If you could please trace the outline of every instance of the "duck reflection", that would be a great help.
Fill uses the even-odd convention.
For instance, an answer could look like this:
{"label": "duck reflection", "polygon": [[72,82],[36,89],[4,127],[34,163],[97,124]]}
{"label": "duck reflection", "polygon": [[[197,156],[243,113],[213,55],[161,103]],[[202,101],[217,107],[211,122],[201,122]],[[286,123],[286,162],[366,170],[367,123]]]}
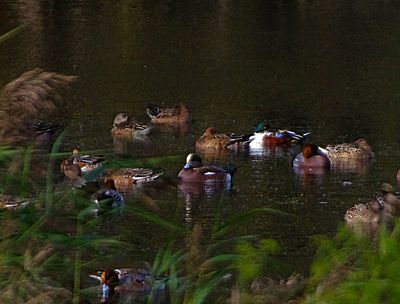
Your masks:
{"label": "duck reflection", "polygon": [[342,172],[347,173],[355,173],[360,175],[364,175],[367,174],[374,160],[370,159],[331,159],[331,170],[334,171]]}
{"label": "duck reflection", "polygon": [[150,148],[154,147],[154,143],[148,135],[138,134],[134,135],[136,136],[112,136],[113,140],[113,144],[114,152],[121,155],[130,154],[133,150],[135,153],[146,152]]}
{"label": "duck reflection", "polygon": [[189,130],[189,123],[183,122],[185,123],[168,124],[170,123],[162,123],[154,124],[154,128],[155,130],[159,130],[161,133],[172,134],[178,136],[183,136],[187,134]]}
{"label": "duck reflection", "polygon": [[225,191],[230,191],[232,187],[231,181],[237,167],[233,167],[214,165],[203,165],[201,157],[196,154],[192,153],[187,156],[186,163],[182,170],[179,172],[178,176],[180,180],[179,182],[178,189],[185,199],[185,219],[188,225],[191,225],[192,221],[192,205],[195,200],[204,198],[215,198],[222,194]]}

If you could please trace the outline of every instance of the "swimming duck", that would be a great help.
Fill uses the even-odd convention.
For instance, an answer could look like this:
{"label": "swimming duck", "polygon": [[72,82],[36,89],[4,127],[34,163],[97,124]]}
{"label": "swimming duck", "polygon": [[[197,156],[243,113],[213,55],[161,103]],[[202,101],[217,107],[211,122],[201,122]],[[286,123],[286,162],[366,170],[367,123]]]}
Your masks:
{"label": "swimming duck", "polygon": [[[157,278],[153,277],[148,269],[144,268],[132,269],[131,267],[126,269],[107,269],[102,272],[99,279],[102,284],[102,302],[107,302],[116,298],[117,297],[124,301],[132,301],[136,303],[136,301],[143,301],[147,295],[148,297],[154,288],[155,289],[154,298],[150,299],[156,303],[162,303],[165,295],[165,285],[163,282],[163,277]],[[97,279],[97,276],[90,276]]]}
{"label": "swimming duck", "polygon": [[105,184],[105,188],[99,190],[91,196],[91,200],[96,204],[95,213],[97,214],[105,210],[109,210],[115,208],[120,208],[125,204],[125,200],[122,194],[117,191],[113,180],[108,180]]}
{"label": "swimming duck", "polygon": [[272,146],[285,145],[293,143],[297,143],[302,144],[305,139],[311,135],[311,133],[307,132],[301,135],[293,131],[287,130],[279,130],[275,132],[265,130],[264,123],[260,122],[255,131],[253,136],[251,137],[252,141],[250,143],[250,148],[252,149],[261,148],[267,146]]}
{"label": "swimming duck", "polygon": [[385,208],[388,213],[393,216],[397,216],[400,215],[400,201],[399,197],[395,195],[395,190],[393,186],[391,184],[387,183],[382,183],[380,187],[381,193],[382,193],[385,205]]}
{"label": "swimming duck", "polygon": [[385,202],[383,197],[375,194],[375,198],[365,204],[357,204],[350,208],[345,212],[344,218],[346,223],[379,223],[384,215],[385,206]]}
{"label": "swimming duck", "polygon": [[145,168],[119,168],[117,169],[109,169],[104,172],[103,179],[106,184],[108,180],[112,180],[114,182],[116,190],[123,192],[128,192],[134,185],[153,181],[154,180],[163,174],[163,172],[155,172],[151,169]]}
{"label": "swimming duck", "polygon": [[115,117],[113,124],[113,128],[111,129],[111,133],[113,137],[128,137],[136,135],[148,135],[151,130],[150,126],[143,123],[137,121],[133,118],[129,117],[126,113],[118,113]]}
{"label": "swimming duck", "polygon": [[328,158],[333,159],[370,159],[374,157],[374,153],[372,151],[371,147],[368,143],[366,139],[362,138],[358,138],[355,142],[349,143],[344,143],[336,145],[328,145],[325,149],[326,155],[327,153]]}
{"label": "swimming duck", "polygon": [[244,146],[250,143],[251,139],[249,138],[253,135],[237,135],[233,133],[229,135],[220,133],[213,127],[208,127],[205,131],[201,137],[196,141],[196,148],[203,150],[204,149],[216,149],[233,148],[237,148],[241,146]]}
{"label": "swimming duck", "polygon": [[0,209],[5,209],[14,210],[26,207],[31,202],[27,199],[22,198],[18,197],[15,197],[11,195],[7,195],[0,193]]}
{"label": "swimming duck", "polygon": [[303,151],[296,156],[293,162],[293,168],[300,168],[308,170],[312,170],[318,168],[324,168],[328,169],[330,166],[330,162],[326,154],[317,145],[313,144],[306,144],[303,149]]}
{"label": "swimming duck", "polygon": [[229,168],[221,167],[223,166],[211,165],[203,166],[202,161],[200,156],[194,153],[190,153],[186,159],[186,163],[182,170],[178,174],[179,179],[183,182],[230,182],[232,177],[237,169],[236,167]]}
{"label": "swimming duck", "polygon": [[[105,162],[105,158],[102,156],[79,155],[79,149],[73,149],[71,157],[65,160],[61,163],[61,170],[67,177],[66,170],[72,170],[76,174],[84,174],[97,168],[101,167]],[[76,165],[80,168],[80,172],[78,171],[76,166],[70,166],[72,165]]]}
{"label": "swimming duck", "polygon": [[178,124],[185,123],[189,122],[190,118],[189,110],[185,105],[181,103],[172,107],[166,107],[162,108],[156,105],[149,105],[146,112],[151,117],[151,122],[155,123],[168,124]]}

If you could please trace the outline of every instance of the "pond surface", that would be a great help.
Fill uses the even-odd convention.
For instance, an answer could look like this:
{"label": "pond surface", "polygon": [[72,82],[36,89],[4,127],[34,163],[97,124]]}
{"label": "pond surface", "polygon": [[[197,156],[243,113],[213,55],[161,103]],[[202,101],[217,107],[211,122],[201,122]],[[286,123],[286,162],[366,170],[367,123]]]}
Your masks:
{"label": "pond surface", "polygon": [[[228,153],[212,161],[240,165],[234,179],[234,190],[212,196],[203,195],[190,200],[177,189],[151,191],[154,212],[188,226],[198,221],[211,226],[218,209],[227,217],[258,207],[268,207],[288,212],[292,216],[260,215],[238,229],[237,234],[254,234],[278,240],[282,248],[282,258],[290,271],[307,272],[314,250],[310,237],[317,234],[334,234],[347,208],[360,200],[369,198],[384,181],[394,183],[400,155],[399,119],[400,115],[400,4],[395,1],[306,1],[90,1],[10,1],[0,2],[0,33],[5,32],[24,22],[26,29],[0,46],[0,86],[4,85],[25,71],[38,67],[79,76],[71,98],[65,103],[63,121],[70,127],[62,150],[69,151],[74,145],[83,150],[102,150],[106,155],[114,156],[116,152],[110,133],[114,116],[119,112],[127,112],[144,122],[149,122],[145,110],[148,103],[171,105],[183,102],[189,106],[194,120],[187,134],[157,132],[151,136],[150,147],[133,147],[125,153],[131,158],[177,155],[163,166],[164,179],[174,179],[184,164],[187,153],[194,152],[194,142],[210,125],[222,132],[250,133],[254,130],[259,120],[264,120],[274,127],[312,133],[312,141],[322,146],[352,141],[361,136],[368,139],[377,157],[368,169],[351,172],[336,169],[321,177],[304,177],[293,172],[286,151],[272,151]],[[124,234],[140,253],[151,255],[165,243],[162,231],[149,225],[141,226],[126,213],[108,233]],[[120,262],[121,256],[108,258]]]}

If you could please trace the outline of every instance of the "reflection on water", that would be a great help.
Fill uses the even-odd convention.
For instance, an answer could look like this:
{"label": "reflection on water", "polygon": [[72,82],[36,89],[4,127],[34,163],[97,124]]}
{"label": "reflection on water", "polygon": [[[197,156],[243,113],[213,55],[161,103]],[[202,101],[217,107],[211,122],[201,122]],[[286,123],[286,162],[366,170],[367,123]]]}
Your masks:
{"label": "reflection on water", "polygon": [[[293,153],[279,147],[238,152],[222,151],[213,155],[201,154],[206,162],[232,163],[240,166],[233,180],[238,190],[228,195],[219,195],[221,189],[180,186],[180,190],[152,192],[144,200],[164,216],[176,217],[183,224],[190,218],[198,220],[213,216],[213,206],[208,198],[215,193],[222,203],[226,216],[261,206],[285,210],[293,216],[284,219],[266,215],[238,228],[237,233],[256,234],[277,239],[283,247],[282,258],[299,271],[306,270],[313,253],[309,240],[311,235],[335,232],[345,210],[358,198],[367,197],[383,180],[394,184],[400,153],[400,140],[398,136],[400,110],[398,103],[400,75],[394,69],[398,64],[398,32],[400,18],[394,2],[364,1],[204,1],[191,2],[169,1],[120,1],[114,2],[80,1],[36,1],[4,1],[0,3],[1,30],[5,31],[26,22],[26,30],[0,46],[0,85],[4,84],[30,68],[40,67],[79,76],[74,96],[62,106],[69,129],[63,148],[66,152],[76,145],[82,150],[102,149],[111,154],[123,154],[133,158],[172,155],[182,155],[182,160],[170,163],[164,168],[165,176],[175,179],[187,154],[194,151],[194,144],[205,128],[212,125],[219,130],[245,133],[255,129],[258,120],[266,120],[274,129],[285,128],[298,132],[305,130],[312,132],[312,139],[323,146],[337,142],[346,142],[359,136],[367,138],[376,154],[376,161],[370,164],[358,163],[333,163],[332,170],[320,176],[295,173],[290,165]],[[115,115],[120,112],[132,113],[139,121],[149,122],[146,109],[148,103],[176,104],[183,101],[191,110],[193,121],[192,125],[175,127],[160,125],[158,131],[143,139],[121,140],[110,137],[110,130]],[[124,212],[121,229],[141,230],[128,212]],[[144,252],[156,251],[164,240],[160,232]],[[148,243],[145,237],[138,242],[130,234],[126,239],[135,244]],[[200,196],[188,204],[185,192]],[[195,207],[205,212],[188,212]],[[147,225],[148,233],[154,228]]]}

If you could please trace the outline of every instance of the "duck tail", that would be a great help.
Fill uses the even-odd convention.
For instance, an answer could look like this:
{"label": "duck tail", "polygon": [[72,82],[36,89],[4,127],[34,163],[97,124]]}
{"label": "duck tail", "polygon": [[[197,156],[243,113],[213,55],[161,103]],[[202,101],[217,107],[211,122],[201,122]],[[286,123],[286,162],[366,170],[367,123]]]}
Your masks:
{"label": "duck tail", "polygon": [[55,124],[48,124],[43,122],[37,121],[31,124],[33,130],[39,135],[46,133],[53,135],[57,133],[59,131],[63,130],[63,126]]}
{"label": "duck tail", "polygon": [[328,150],[324,148],[318,146],[318,151],[319,153],[324,155],[328,155]]}
{"label": "duck tail", "polygon": [[220,166],[226,171],[226,173],[230,174],[231,177],[233,177],[236,172],[238,168],[237,166],[229,165],[222,165],[224,166]]}
{"label": "duck tail", "polygon": [[288,130],[279,130],[280,133],[284,134],[289,137],[292,141],[293,142],[301,144],[311,135],[311,132],[307,132],[303,134],[297,134],[296,132]]}
{"label": "duck tail", "polygon": [[233,133],[229,135],[230,141],[228,146],[232,145],[233,144],[247,144],[251,142],[254,138],[254,134],[245,134],[247,135],[239,134],[235,134]]}

